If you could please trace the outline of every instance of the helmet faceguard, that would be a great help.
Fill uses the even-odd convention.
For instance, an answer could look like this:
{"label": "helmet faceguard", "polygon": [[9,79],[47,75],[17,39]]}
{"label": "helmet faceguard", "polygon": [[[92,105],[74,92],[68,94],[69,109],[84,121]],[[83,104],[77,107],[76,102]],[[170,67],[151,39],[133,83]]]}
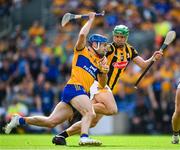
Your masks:
{"label": "helmet faceguard", "polygon": [[[89,37],[88,42],[89,42],[96,53],[96,54],[101,55],[103,55],[99,53],[100,45],[102,43],[107,43],[108,40],[107,37],[103,36],[99,34],[93,34]],[[97,47],[96,48],[92,46],[92,43],[95,42],[97,43]]]}

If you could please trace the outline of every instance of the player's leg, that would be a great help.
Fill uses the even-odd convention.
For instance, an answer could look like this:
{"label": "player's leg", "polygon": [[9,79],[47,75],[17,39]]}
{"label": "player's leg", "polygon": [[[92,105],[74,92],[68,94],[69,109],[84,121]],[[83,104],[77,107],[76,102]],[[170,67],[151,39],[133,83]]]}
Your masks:
{"label": "player's leg", "polygon": [[[81,132],[81,121],[79,121],[75,123],[67,129],[63,131],[57,135],[53,137],[52,142],[53,143],[57,145],[66,145],[66,138],[76,134],[80,134]],[[93,119],[91,123],[91,127],[95,127],[96,125],[103,116],[104,115],[98,114],[96,114],[96,118]],[[97,100],[96,102],[95,98],[92,100],[93,106],[97,104]],[[102,103],[103,107],[103,108],[101,107],[102,110],[105,107]],[[96,108],[98,107],[99,110],[100,108],[99,106],[95,106]],[[76,115],[81,115],[80,113],[78,114],[77,112]],[[78,116],[73,116],[76,117]]]}
{"label": "player's leg", "polygon": [[[81,121],[79,121],[77,122],[67,129],[66,131],[68,135],[69,136],[76,135],[74,134],[79,134],[81,130]],[[97,114],[95,118],[92,120],[90,128],[91,127],[95,127],[98,122],[103,116],[104,115]]]}
{"label": "player's leg", "polygon": [[[81,120],[79,120],[79,121],[75,123],[67,129],[64,131],[58,134],[58,138],[59,136],[63,136],[63,138],[67,138],[68,137],[76,134],[80,134],[81,128]],[[98,122],[103,116],[102,114],[96,114],[96,117],[92,120],[90,128],[91,127],[95,127]],[[76,110],[75,109],[76,116],[72,116],[75,117],[79,116],[78,117],[78,118],[82,118],[82,115]],[[97,100],[96,102],[93,98],[92,103],[93,103],[93,107],[97,104]]]}
{"label": "player's leg", "polygon": [[[60,145],[66,145],[66,138],[71,136],[73,135],[80,134],[81,132],[81,120],[75,123],[67,129],[58,134],[53,137],[52,142],[53,144]],[[98,114],[96,114],[96,117],[92,120],[90,128],[91,127],[95,127],[96,125],[103,116],[104,115]],[[73,117],[76,117],[81,118],[82,116],[76,109],[76,116]],[[94,98],[92,101],[93,105],[97,103]]]}
{"label": "player's leg", "polygon": [[87,95],[80,95],[75,97],[70,101],[72,102],[70,102],[73,107],[75,107],[75,109],[77,109],[82,115],[82,129],[81,133],[84,134],[88,134],[88,131],[92,120],[95,116],[96,115],[93,108],[91,103]]}
{"label": "player's leg", "polygon": [[172,127],[173,131],[172,142],[173,144],[177,144],[179,143],[179,139],[180,125],[180,82],[179,84],[176,92],[175,105],[175,111],[172,118]]}
{"label": "player's leg", "polygon": [[94,109],[97,114],[110,115],[118,114],[117,113],[118,111],[116,103],[113,95],[112,92],[111,92],[107,90],[100,92],[95,95],[94,97],[94,101],[93,105]]}
{"label": "player's leg", "polygon": [[118,111],[116,103],[114,97],[110,88],[106,85],[104,89],[100,89],[98,88],[99,84],[97,81],[94,81],[94,82],[90,89],[90,97],[93,101],[93,106],[96,113],[97,114],[109,115],[113,115],[117,113]]}
{"label": "player's leg", "polygon": [[12,131],[11,130],[19,125],[23,125],[26,124],[40,126],[52,128],[70,118],[73,114],[72,108],[67,104],[63,102],[59,102],[61,103],[58,103],[53,111],[49,117],[41,116],[23,117],[22,117],[18,115],[13,116],[13,117],[10,122],[5,128],[5,133],[8,134]]}
{"label": "player's leg", "polygon": [[[80,134],[81,132],[81,121],[79,121],[75,123],[67,129],[65,130],[59,134],[53,137],[52,142],[57,145],[66,145],[66,138],[76,134]],[[104,116],[100,114],[96,114],[96,118],[93,119],[91,123],[91,126],[89,127],[95,127],[98,122],[98,121]]]}
{"label": "player's leg", "polygon": [[[91,97],[94,109],[97,115],[95,119],[93,119],[91,126],[93,126],[94,127],[100,119],[101,119],[103,115],[101,114],[110,115],[117,113],[117,108],[116,103],[114,99],[113,95],[109,87],[107,86],[106,85],[106,89],[100,90],[98,88],[98,83],[96,80],[91,87],[90,90]],[[62,132],[56,136],[54,136],[52,142],[58,145],[64,145],[65,138],[66,138],[75,134],[81,133],[80,132],[80,122],[77,122],[66,130]],[[74,117],[76,117],[75,115]]]}
{"label": "player's leg", "polygon": [[[105,89],[101,90],[98,89],[98,83],[96,80],[91,87],[90,90],[91,97],[93,104],[94,109],[98,116],[93,120],[91,125],[94,126],[96,125],[98,121],[102,118],[102,116],[101,114],[111,115],[117,113],[117,108],[116,103],[114,99],[113,95],[109,87],[107,85]],[[70,136],[75,134],[80,133],[80,122],[78,122],[73,125],[66,130],[62,132],[54,137],[53,138],[52,142],[58,145],[64,145],[65,138],[69,137]],[[75,115],[74,117],[76,117]]]}
{"label": "player's leg", "polygon": [[93,119],[96,115],[93,108],[91,101],[90,101],[88,96],[86,95],[80,95],[75,97],[70,101],[70,102],[75,109],[76,109],[82,114],[81,127],[81,136],[80,140],[79,145],[101,145],[101,142],[91,139],[90,139],[88,134],[91,123]]}

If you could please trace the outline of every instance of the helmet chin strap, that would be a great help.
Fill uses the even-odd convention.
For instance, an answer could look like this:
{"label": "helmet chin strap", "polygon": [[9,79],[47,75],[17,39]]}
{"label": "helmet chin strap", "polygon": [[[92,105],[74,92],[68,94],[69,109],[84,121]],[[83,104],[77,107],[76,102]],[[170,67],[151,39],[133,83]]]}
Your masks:
{"label": "helmet chin strap", "polygon": [[92,47],[94,51],[100,58],[104,57],[104,53],[103,55],[98,53],[98,51],[100,47],[100,42],[98,42],[97,45],[98,45],[97,48],[96,48],[92,46]]}
{"label": "helmet chin strap", "polygon": [[97,46],[98,44],[97,48],[93,47],[93,48],[96,52],[98,50],[100,46],[100,42],[97,42]]}

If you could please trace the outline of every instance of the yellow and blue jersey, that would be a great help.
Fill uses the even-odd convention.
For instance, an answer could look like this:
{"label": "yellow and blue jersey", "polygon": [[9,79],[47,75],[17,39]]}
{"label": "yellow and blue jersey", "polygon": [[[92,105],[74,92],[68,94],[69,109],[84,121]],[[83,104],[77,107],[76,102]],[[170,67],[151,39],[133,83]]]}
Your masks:
{"label": "yellow and blue jersey", "polygon": [[80,50],[74,50],[74,56],[72,62],[72,70],[70,79],[67,84],[72,84],[79,85],[83,86],[86,92],[89,92],[89,90],[95,79],[97,79],[97,75],[99,72],[98,66],[98,62],[100,58],[96,57],[96,56],[91,54],[91,53],[86,46],[84,49]]}
{"label": "yellow and blue jersey", "polygon": [[84,49],[80,50],[74,50],[74,56],[72,62],[72,67],[71,76],[64,89],[62,93],[62,95],[61,100],[66,103],[68,104],[74,97],[81,95],[85,95],[89,96],[88,93],[92,84],[93,84],[94,80],[97,79],[97,76],[99,72],[98,65],[99,67],[98,62],[100,58],[96,57],[96,56],[91,54],[91,53],[86,46]]}

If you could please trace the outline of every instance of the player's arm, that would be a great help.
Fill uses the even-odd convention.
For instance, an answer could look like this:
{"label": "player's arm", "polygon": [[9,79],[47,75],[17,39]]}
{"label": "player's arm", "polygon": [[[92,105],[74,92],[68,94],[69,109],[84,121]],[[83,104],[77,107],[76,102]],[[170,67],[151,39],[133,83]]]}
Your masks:
{"label": "player's arm", "polygon": [[99,88],[104,88],[106,86],[108,77],[107,74],[108,73],[100,73],[99,75],[98,73],[98,78]]}
{"label": "player's arm", "polygon": [[153,57],[148,58],[150,59],[144,60],[142,57],[138,56],[133,59],[133,62],[139,66],[140,68],[145,69],[150,63],[153,59],[158,60],[162,57],[163,53],[160,51],[155,51],[153,55],[151,56]]}
{"label": "player's arm", "polygon": [[92,13],[89,13],[89,19],[81,29],[79,34],[77,42],[75,46],[76,51],[77,50],[81,50],[85,47],[86,43],[86,38],[90,30],[90,29],[95,17],[95,13],[94,12],[90,12]]}

